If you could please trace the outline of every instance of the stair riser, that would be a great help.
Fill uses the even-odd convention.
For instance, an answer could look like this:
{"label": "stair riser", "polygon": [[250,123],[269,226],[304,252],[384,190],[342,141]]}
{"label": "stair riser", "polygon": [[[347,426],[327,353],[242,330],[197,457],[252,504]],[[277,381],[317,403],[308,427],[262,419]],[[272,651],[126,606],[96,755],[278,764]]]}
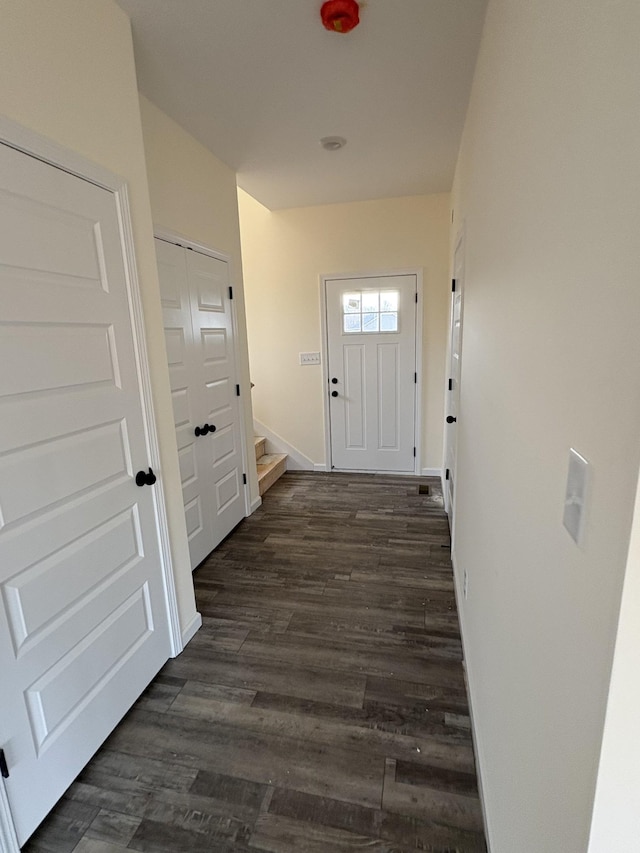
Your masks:
{"label": "stair riser", "polygon": [[286,469],[286,456],[285,456],[269,469],[262,472],[258,469],[258,475],[259,493],[262,497],[268,489],[285,473]]}

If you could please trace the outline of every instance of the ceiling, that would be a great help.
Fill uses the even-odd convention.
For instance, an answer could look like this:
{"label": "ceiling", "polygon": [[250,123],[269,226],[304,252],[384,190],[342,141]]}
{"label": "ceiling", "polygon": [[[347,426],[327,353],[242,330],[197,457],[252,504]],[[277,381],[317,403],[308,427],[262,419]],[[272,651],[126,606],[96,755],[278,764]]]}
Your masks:
{"label": "ceiling", "polygon": [[[449,191],[451,185],[487,0],[370,0],[360,3],[360,26],[346,35],[324,30],[319,15],[321,0],[117,0],[131,18],[140,91],[238,173],[238,185],[270,209]],[[330,153],[319,145],[321,136],[345,136],[348,145]]]}

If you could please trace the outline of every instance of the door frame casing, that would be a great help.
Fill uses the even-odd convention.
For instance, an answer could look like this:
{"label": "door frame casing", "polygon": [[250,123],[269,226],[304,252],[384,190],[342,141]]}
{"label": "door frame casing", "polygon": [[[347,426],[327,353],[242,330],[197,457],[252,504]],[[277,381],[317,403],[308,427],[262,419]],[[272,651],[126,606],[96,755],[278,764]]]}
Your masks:
{"label": "door frame casing", "polygon": [[[127,182],[122,177],[37,133],[5,117],[0,116],[0,143],[99,187],[113,194],[118,218],[136,366],[136,373],[140,391],[145,440],[150,466],[158,471],[162,470],[152,394],[151,375],[147,349],[142,302],[135,252]],[[157,525],[157,534],[161,564],[161,573],[167,613],[171,656],[175,657],[183,650],[184,644],[180,624],[170,543],[165,494],[162,477],[158,477],[153,492],[154,508]],[[20,853],[5,787],[3,782],[0,786],[0,853]]]}
{"label": "door frame casing", "polygon": [[[379,271],[320,274],[321,359],[323,396],[323,410],[325,461],[324,467],[316,465],[316,470],[335,471],[343,470],[332,468],[331,433],[329,401],[329,374],[328,355],[329,349],[327,311],[327,281],[371,278],[379,278],[403,275],[416,275],[416,290],[418,299],[416,307],[415,340],[415,371],[416,375],[415,390],[414,435],[416,454],[414,461],[414,475],[420,475],[422,459],[422,356],[424,309],[423,300],[423,268],[404,268]],[[382,473],[391,474],[394,472],[378,472],[368,471],[364,473]]]}
{"label": "door frame casing", "polygon": [[[234,271],[233,260],[231,256],[189,238],[173,230],[154,225],[154,238],[195,251],[224,262],[228,265],[230,286],[237,289]],[[235,298],[231,298],[231,316],[234,339],[233,344],[236,372],[236,379],[239,379],[240,356],[237,312],[235,305]],[[238,407],[240,418],[241,452],[243,469],[244,473],[248,472],[248,453],[244,415],[244,408],[242,402]],[[244,492],[245,517],[250,516],[257,506],[252,508],[248,476]]]}

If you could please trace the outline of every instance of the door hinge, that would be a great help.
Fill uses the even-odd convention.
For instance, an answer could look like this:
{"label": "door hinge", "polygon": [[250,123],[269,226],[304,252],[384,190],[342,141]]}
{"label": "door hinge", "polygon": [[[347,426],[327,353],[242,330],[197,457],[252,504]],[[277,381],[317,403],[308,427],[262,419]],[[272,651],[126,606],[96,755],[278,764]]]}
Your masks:
{"label": "door hinge", "polygon": [[234,297],[233,296],[233,290],[232,286],[229,286],[228,291],[229,289],[229,298],[231,301]]}
{"label": "door hinge", "polygon": [[450,476],[450,471],[447,467],[445,474],[445,479],[448,480],[449,480]]}
{"label": "door hinge", "polygon": [[414,372],[414,383],[418,384],[417,383],[417,372]]}
{"label": "door hinge", "polygon": [[240,385],[238,384],[236,384],[236,396],[240,397]]}
{"label": "door hinge", "polygon": [[454,277],[452,280],[452,292],[455,292],[456,290],[456,280]]}
{"label": "door hinge", "polygon": [[416,447],[413,447],[413,456],[416,457]]}
{"label": "door hinge", "polygon": [[417,305],[418,301],[418,294],[416,291],[415,296],[415,302]]}
{"label": "door hinge", "polygon": [[0,748],[0,775],[4,778],[9,778],[9,771],[4,750]]}
{"label": "door hinge", "polygon": [[449,378],[448,383],[448,390],[451,391],[453,390],[453,379],[451,378]]}
{"label": "door hinge", "polygon": [[247,484],[247,480],[246,473],[243,473],[242,478],[243,476],[243,484],[245,485]]}

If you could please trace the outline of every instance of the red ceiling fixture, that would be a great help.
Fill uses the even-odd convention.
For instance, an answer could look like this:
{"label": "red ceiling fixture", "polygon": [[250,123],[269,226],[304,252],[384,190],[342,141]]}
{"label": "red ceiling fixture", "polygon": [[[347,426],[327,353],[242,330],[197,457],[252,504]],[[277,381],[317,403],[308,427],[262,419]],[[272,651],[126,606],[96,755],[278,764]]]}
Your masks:
{"label": "red ceiling fixture", "polygon": [[341,33],[347,33],[356,27],[359,22],[359,4],[354,0],[326,0],[321,7],[321,16],[324,27],[331,31]]}

